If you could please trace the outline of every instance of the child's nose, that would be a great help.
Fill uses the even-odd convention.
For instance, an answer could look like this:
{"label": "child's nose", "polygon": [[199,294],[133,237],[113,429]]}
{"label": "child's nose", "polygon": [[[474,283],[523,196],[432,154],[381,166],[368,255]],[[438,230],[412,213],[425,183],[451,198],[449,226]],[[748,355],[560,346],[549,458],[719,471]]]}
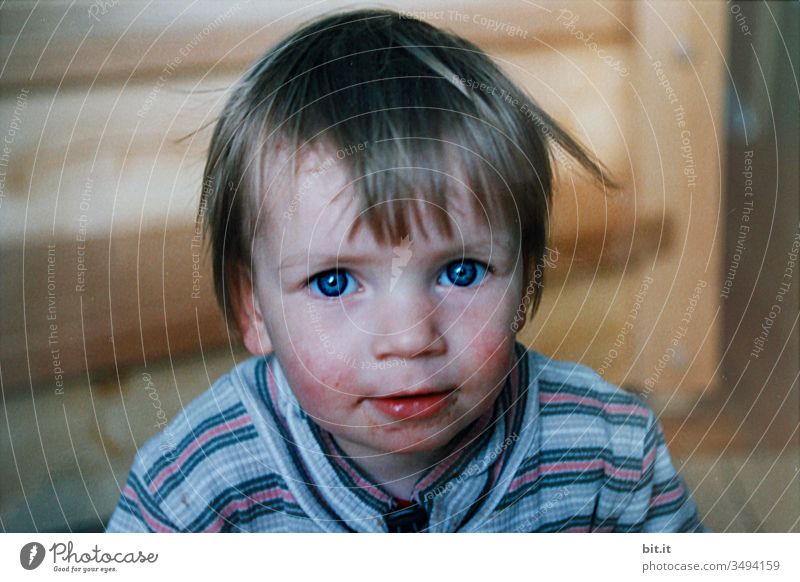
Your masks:
{"label": "child's nose", "polygon": [[422,356],[442,355],[446,350],[446,341],[440,331],[436,315],[437,305],[435,299],[424,295],[391,293],[382,302],[382,306],[378,311],[373,344],[374,357],[379,360],[398,358],[413,358]]}

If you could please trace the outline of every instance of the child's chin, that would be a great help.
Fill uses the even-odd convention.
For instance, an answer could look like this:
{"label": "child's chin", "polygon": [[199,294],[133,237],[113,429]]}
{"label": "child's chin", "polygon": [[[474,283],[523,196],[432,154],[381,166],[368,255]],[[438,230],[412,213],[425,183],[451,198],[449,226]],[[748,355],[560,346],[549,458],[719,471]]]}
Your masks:
{"label": "child's chin", "polygon": [[381,435],[380,437],[373,439],[370,445],[381,450],[386,453],[393,454],[404,454],[427,453],[439,450],[448,445],[455,435],[449,430],[443,430],[438,432],[432,431],[422,431],[416,432],[410,431],[401,435]]}

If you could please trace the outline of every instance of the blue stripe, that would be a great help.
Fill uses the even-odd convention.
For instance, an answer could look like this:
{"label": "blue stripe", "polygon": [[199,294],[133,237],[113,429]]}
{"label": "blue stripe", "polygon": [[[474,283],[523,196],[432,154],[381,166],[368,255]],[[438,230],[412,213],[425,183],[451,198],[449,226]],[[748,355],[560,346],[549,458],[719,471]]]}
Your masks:
{"label": "blue stripe", "polygon": [[229,532],[235,529],[244,531],[241,527],[267,514],[279,514],[302,518],[309,519],[299,506],[295,504],[287,503],[282,499],[278,498],[264,502],[260,502],[248,508],[241,512],[237,510],[224,520],[224,525],[220,532]]}
{"label": "blue stripe", "polygon": [[147,510],[149,514],[167,528],[174,530],[178,529],[160,508],[159,502],[163,501],[163,497],[157,494],[157,498],[151,498],[150,494],[135,475],[131,474],[128,480],[128,484],[134,491],[137,495],[139,499],[139,503]]}
{"label": "blue stripe", "polygon": [[[242,482],[235,486],[228,487],[222,490],[190,524],[187,529],[191,531],[203,531],[214,521],[221,516],[222,510],[231,502],[245,499],[250,501],[254,494],[271,489],[289,489],[283,479],[278,474],[268,474]],[[272,502],[258,502],[252,501],[253,505],[270,505]],[[302,511],[298,506],[296,511],[303,515]],[[287,506],[292,505],[281,500]]]}
{"label": "blue stripe", "polygon": [[161,456],[145,473],[145,484],[149,485],[156,476],[165,468],[174,462],[174,459],[180,456],[190,444],[196,440],[204,433],[217,426],[234,420],[239,417],[243,416],[246,412],[243,404],[239,402],[218,414],[205,419],[205,420],[195,427],[191,427],[186,435],[175,448]]}
{"label": "blue stripe", "polygon": [[648,520],[675,513],[682,507],[686,500],[685,495],[682,495],[673,501],[664,505],[652,506],[648,510],[646,519]]}
{"label": "blue stripe", "polygon": [[191,455],[183,464],[178,467],[178,471],[172,474],[163,482],[159,488],[160,494],[165,498],[190,475],[197,465],[220,449],[235,445],[258,437],[258,433],[253,425],[248,425],[227,433],[223,433],[210,440]]}
{"label": "blue stripe", "polygon": [[539,525],[535,531],[535,532],[550,533],[559,532],[576,527],[582,527],[587,529],[591,529],[591,516],[587,515],[580,515],[578,516],[570,516],[562,519],[544,523]]}
{"label": "blue stripe", "polygon": [[616,426],[626,426],[647,427],[649,420],[637,414],[629,413],[611,413],[604,409],[590,405],[575,403],[552,403],[540,402],[540,415],[549,417],[556,416],[572,416],[578,414],[592,417]]}

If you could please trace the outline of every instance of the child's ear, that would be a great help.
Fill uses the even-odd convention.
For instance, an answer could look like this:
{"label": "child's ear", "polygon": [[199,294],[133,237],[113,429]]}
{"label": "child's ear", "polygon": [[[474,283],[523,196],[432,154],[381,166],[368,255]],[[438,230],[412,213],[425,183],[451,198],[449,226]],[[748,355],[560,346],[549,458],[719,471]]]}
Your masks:
{"label": "child's ear", "polygon": [[267,355],[274,350],[268,334],[257,295],[254,291],[254,286],[250,274],[242,269],[234,284],[236,293],[234,308],[245,346],[249,352],[255,355]]}

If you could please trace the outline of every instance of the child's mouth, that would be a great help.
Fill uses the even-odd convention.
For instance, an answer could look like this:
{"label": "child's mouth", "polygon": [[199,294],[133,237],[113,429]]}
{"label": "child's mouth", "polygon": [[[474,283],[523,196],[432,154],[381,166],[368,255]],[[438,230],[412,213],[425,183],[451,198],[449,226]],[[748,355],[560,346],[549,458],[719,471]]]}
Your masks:
{"label": "child's mouth", "polygon": [[453,392],[452,388],[445,391],[435,392],[431,391],[408,394],[400,394],[384,397],[367,399],[379,411],[385,415],[400,420],[412,418],[417,419],[427,418],[435,415],[448,405],[448,398]]}

